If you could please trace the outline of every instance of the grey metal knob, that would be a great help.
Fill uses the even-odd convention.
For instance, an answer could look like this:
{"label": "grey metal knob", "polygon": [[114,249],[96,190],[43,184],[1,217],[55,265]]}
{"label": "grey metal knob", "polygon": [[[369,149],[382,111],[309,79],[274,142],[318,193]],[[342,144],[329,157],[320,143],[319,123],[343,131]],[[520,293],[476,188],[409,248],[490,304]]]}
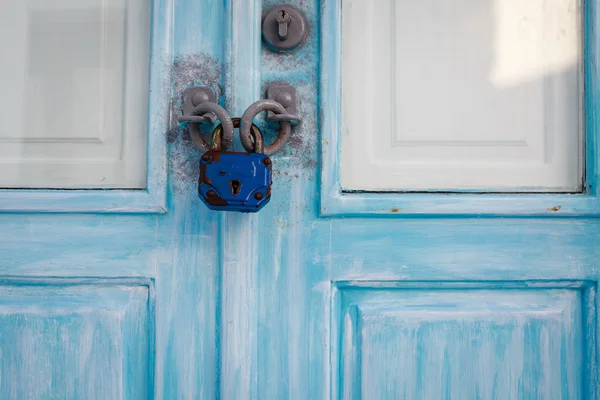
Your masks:
{"label": "grey metal knob", "polygon": [[293,50],[299,46],[307,35],[307,23],[305,18],[301,11],[292,6],[286,5],[279,5],[268,10],[263,19],[262,26],[263,38],[268,47],[275,50],[282,51],[286,51]]}

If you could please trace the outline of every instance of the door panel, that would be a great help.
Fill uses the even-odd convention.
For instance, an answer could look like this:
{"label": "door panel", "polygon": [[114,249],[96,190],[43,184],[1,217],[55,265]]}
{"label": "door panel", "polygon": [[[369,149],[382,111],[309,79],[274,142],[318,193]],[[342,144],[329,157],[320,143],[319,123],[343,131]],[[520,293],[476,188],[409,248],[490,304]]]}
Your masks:
{"label": "door panel", "polygon": [[[322,2],[320,46],[322,50],[320,63],[321,75],[319,98],[320,114],[322,120],[321,177],[320,208],[322,216],[392,216],[396,217],[431,216],[549,216],[596,216],[600,211],[597,180],[599,146],[597,121],[594,115],[598,106],[597,89],[598,63],[596,63],[598,38],[596,30],[596,2],[584,3],[581,11],[583,23],[583,71],[584,103],[579,107],[587,110],[585,116],[585,173],[583,191],[575,195],[569,194],[542,195],[535,193],[524,193],[516,197],[502,194],[481,196],[472,196],[470,192],[482,190],[466,189],[450,196],[446,192],[435,195],[427,189],[425,194],[418,193],[392,192],[385,195],[361,190],[350,190],[342,186],[341,178],[343,158],[341,154],[342,138],[347,132],[342,129],[341,115],[342,77],[342,0]],[[360,164],[369,163],[368,145]],[[374,172],[373,179],[380,179],[382,175]],[[527,190],[540,190],[530,186]]]}
{"label": "door panel", "polygon": [[[341,2],[337,1],[294,2],[304,11],[313,27],[304,45],[294,54],[278,54],[262,50],[261,82],[294,82],[299,89],[303,122],[294,132],[293,143],[274,161],[275,175],[272,204],[260,215],[259,280],[245,286],[259,289],[251,300],[258,302],[258,358],[247,373],[257,375],[257,383],[245,392],[248,398],[376,398],[389,399],[486,398],[597,398],[596,295],[600,232],[596,216],[598,203],[595,188],[582,195],[472,195],[345,193],[340,182],[340,137],[345,138],[340,122],[340,53],[344,39],[341,35]],[[578,219],[555,218],[565,212],[580,215]],[[587,4],[585,19],[593,18],[595,8]],[[369,161],[360,158],[353,160],[357,169]],[[369,126],[362,131],[362,137],[374,134]],[[547,218],[514,218],[536,214]],[[470,358],[486,367],[476,368]],[[356,46],[366,52],[371,48]]]}
{"label": "door panel", "polygon": [[[40,343],[40,359],[27,348],[13,348],[14,359],[29,363],[28,378],[43,379],[54,376],[57,381],[38,380],[29,393],[20,376],[24,373],[2,361],[0,398],[133,399],[214,399],[218,390],[217,312],[219,301],[218,215],[203,208],[196,191],[198,153],[179,136],[174,142],[169,124],[171,99],[180,97],[171,81],[189,85],[196,81],[219,86],[222,78],[213,68],[222,64],[222,23],[225,19],[223,5],[209,4],[204,8],[182,2],[154,1],[152,11],[153,31],[150,90],[145,93],[151,109],[142,122],[146,124],[148,167],[145,190],[5,190],[0,193],[1,210],[19,212],[0,216],[1,255],[0,274],[19,280],[37,279],[34,285],[39,288],[39,318],[22,329],[38,329],[32,337]],[[59,317],[49,295],[56,279],[92,282],[81,287],[77,296],[65,296],[60,306],[73,314],[68,318]],[[6,323],[13,329],[0,329],[10,339],[21,326],[11,321]],[[121,281],[136,294],[129,300],[120,295]],[[189,54],[180,38],[187,36],[195,46],[195,55]],[[88,338],[84,323],[96,326],[97,337]],[[80,342],[91,348],[87,360],[82,353]],[[180,17],[181,30],[173,28],[173,15]],[[71,340],[66,342],[59,332],[67,332]],[[144,294],[148,299],[144,309],[140,306]],[[140,289],[128,282],[145,282]],[[17,386],[22,396],[10,395]],[[203,64],[198,54],[205,60],[213,60],[211,65]],[[91,304],[88,308],[79,304],[83,300]],[[204,71],[206,76],[196,76],[197,71]]]}
{"label": "door panel", "polygon": [[583,398],[584,388],[581,383],[586,372],[585,357],[591,355],[581,351],[588,338],[583,321],[593,317],[595,309],[587,310],[583,298],[591,288],[586,282],[490,283],[413,284],[363,281],[342,283],[337,288],[341,311],[335,325],[339,332],[332,332],[333,337],[341,337],[338,356],[341,398],[423,398],[432,399],[448,397],[460,399],[491,398]]}
{"label": "door panel", "polygon": [[0,46],[10,54],[0,68],[3,91],[0,95],[0,117],[3,121],[0,131],[0,164],[3,170],[0,187],[31,188],[117,188],[144,189],[146,185],[147,114],[148,100],[151,2],[144,0],[126,2],[122,0],[50,1],[27,0],[20,2],[4,1],[0,3],[3,19],[0,35]]}
{"label": "door panel", "polygon": [[581,54],[583,28],[579,1],[454,1],[430,1],[394,0],[371,2],[360,0],[341,0],[340,5],[342,22],[341,33],[327,27],[329,34],[342,36],[341,185],[344,190],[393,191],[451,191],[470,190],[486,192],[580,192],[582,183],[583,129],[581,115],[583,96]]}

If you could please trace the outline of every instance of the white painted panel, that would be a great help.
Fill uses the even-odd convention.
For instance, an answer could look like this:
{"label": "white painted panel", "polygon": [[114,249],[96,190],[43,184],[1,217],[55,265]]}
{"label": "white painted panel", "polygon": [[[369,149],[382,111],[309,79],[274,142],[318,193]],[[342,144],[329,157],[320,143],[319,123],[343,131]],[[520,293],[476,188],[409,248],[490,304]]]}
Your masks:
{"label": "white painted panel", "polygon": [[0,0],[0,48],[3,52],[0,73],[0,187],[44,188],[144,188],[146,183],[147,106],[149,76],[150,0]]}
{"label": "white painted panel", "polygon": [[575,192],[580,190],[583,174],[583,147],[581,49],[581,12],[578,0],[376,0],[342,0],[342,39],[343,43],[341,184],[345,190],[412,191],[446,190]]}

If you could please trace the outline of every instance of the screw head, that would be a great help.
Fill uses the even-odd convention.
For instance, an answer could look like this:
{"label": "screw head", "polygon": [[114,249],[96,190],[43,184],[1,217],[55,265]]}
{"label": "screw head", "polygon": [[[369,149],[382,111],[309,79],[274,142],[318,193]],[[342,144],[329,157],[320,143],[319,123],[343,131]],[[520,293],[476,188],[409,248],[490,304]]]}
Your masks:
{"label": "screw head", "polygon": [[207,197],[211,198],[216,197],[217,197],[217,195],[215,191],[213,190],[209,190],[207,193]]}
{"label": "screw head", "polygon": [[204,161],[207,162],[211,160],[211,156],[207,154],[203,154],[201,158],[203,162]]}
{"label": "screw head", "polygon": [[263,199],[263,194],[261,192],[257,192],[254,196],[256,200],[260,200]]}
{"label": "screw head", "polygon": [[263,160],[263,164],[266,166],[270,166],[272,163],[271,159],[267,157]]}

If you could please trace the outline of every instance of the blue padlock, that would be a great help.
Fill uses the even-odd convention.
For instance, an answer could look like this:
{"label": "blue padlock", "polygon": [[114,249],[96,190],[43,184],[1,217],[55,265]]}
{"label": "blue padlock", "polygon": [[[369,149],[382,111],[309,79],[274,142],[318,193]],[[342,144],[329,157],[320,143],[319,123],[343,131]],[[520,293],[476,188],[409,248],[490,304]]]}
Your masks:
{"label": "blue padlock", "polygon": [[[271,194],[272,176],[271,159],[266,155],[261,153],[263,148],[262,135],[257,127],[253,124],[252,131],[255,141],[255,152],[251,153],[241,152],[226,152],[218,150],[211,150],[203,154],[201,158],[200,169],[199,196],[208,207],[213,210],[242,212],[246,213],[260,211],[270,200]],[[216,149],[220,148],[219,140],[220,134],[220,124],[213,133],[213,141],[217,142]],[[239,119],[235,118],[233,122],[235,127],[239,127]]]}

